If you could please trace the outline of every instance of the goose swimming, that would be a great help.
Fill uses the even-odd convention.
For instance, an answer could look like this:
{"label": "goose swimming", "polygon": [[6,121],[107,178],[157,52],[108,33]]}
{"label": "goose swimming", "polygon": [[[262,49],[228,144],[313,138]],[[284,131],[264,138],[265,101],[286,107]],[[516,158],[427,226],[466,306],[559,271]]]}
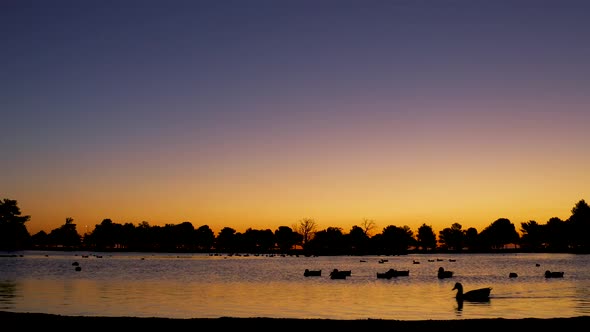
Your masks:
{"label": "goose swimming", "polygon": [[488,287],[470,290],[465,293],[463,289],[463,285],[459,282],[456,282],[452,290],[457,290],[456,297],[457,301],[488,301],[492,288]]}

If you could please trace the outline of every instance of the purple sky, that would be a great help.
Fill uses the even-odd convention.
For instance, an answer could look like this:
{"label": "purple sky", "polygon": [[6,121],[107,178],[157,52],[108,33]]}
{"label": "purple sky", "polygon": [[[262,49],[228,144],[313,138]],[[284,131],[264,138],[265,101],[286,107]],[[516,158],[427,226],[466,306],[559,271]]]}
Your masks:
{"label": "purple sky", "polygon": [[346,232],[366,218],[374,220],[379,227],[408,225],[415,231],[424,222],[437,232],[455,222],[481,230],[497,219],[507,217],[517,226],[532,219],[542,223],[555,216],[566,219],[577,200],[589,198],[590,88],[590,1],[444,1],[256,1],[5,1],[0,2],[0,152],[1,156],[0,198],[17,199],[23,214],[32,215],[27,227],[31,233],[58,228],[71,216],[81,232],[108,217],[118,223],[147,221],[153,225],[191,221],[195,227],[207,224],[216,232],[226,226],[240,231],[291,226],[303,218],[314,218],[320,229],[340,226]]}

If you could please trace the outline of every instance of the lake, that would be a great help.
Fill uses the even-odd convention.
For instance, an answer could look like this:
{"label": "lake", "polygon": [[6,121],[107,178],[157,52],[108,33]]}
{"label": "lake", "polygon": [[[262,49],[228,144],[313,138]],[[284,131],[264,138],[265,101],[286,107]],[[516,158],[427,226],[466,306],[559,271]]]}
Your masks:
{"label": "lake", "polygon": [[[590,315],[590,255],[513,253],[505,254],[415,254],[396,256],[324,256],[316,257],[269,255],[231,255],[148,253],[122,253],[23,251],[0,254],[0,311],[33,312],[67,315],[188,318],[249,317],[351,319],[436,320],[490,318],[564,318]],[[461,282],[466,290],[492,286],[490,301],[458,304],[452,289],[456,282]],[[391,268],[410,271],[409,275],[384,280],[375,275]],[[351,270],[351,275],[343,279],[330,279],[329,274],[333,269]],[[438,267],[453,271],[453,277],[442,279],[437,278]],[[563,278],[545,278],[545,270],[565,272]],[[304,270],[322,270],[321,276],[305,277]],[[518,274],[517,278],[508,278],[511,272]]]}

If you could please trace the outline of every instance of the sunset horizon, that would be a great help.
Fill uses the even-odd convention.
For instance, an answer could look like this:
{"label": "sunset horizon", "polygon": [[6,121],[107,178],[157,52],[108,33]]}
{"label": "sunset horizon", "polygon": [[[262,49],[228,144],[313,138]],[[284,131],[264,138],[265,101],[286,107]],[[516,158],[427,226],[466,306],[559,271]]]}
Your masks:
{"label": "sunset horizon", "polygon": [[291,227],[306,217],[314,220],[318,230],[337,226],[347,233],[366,219],[375,222],[374,234],[390,225],[410,227],[414,233],[424,223],[437,233],[455,223],[481,231],[499,218],[509,219],[520,234],[520,224],[533,220],[542,225],[554,217],[566,220],[577,202],[590,198],[590,110],[590,50],[588,40],[590,3],[581,1],[284,1],[173,1],[85,2],[60,0],[25,3],[11,0],[0,4],[0,27],[7,32],[0,58],[0,108],[4,109],[0,127],[0,198],[16,200],[22,214],[32,217],[26,224],[29,233],[50,232],[71,217],[81,235],[106,219],[122,224],[148,222],[152,227],[191,222],[196,228],[207,224],[216,234],[226,226],[243,233],[247,228],[276,230],[280,226]]}
{"label": "sunset horizon", "polygon": [[[280,227],[286,226],[296,230],[302,221],[306,219],[314,221],[317,232],[332,227],[340,228],[345,235],[354,226],[364,227],[366,222],[373,224],[369,235],[379,234],[385,228],[389,226],[403,227],[408,226],[415,235],[419,227],[423,225],[432,227],[435,234],[444,229],[449,228],[456,223],[460,224],[463,230],[474,227],[479,233],[499,219],[508,219],[514,225],[517,232],[522,235],[521,224],[534,221],[541,225],[545,224],[552,218],[557,218],[566,222],[571,215],[572,208],[580,201],[586,201],[580,198],[561,214],[548,217],[528,217],[517,212],[513,214],[499,215],[495,217],[490,217],[487,222],[470,222],[470,218],[458,217],[447,220],[440,220],[434,217],[424,217],[420,218],[408,216],[398,220],[390,219],[389,223],[387,218],[380,219],[365,217],[356,219],[335,217],[331,219],[329,217],[320,219],[310,215],[291,219],[279,218],[286,221],[282,223],[273,218],[268,220],[263,219],[249,220],[242,219],[242,222],[232,224],[219,222],[202,222],[194,221],[187,218],[179,218],[175,221],[163,220],[151,220],[147,218],[140,219],[104,217],[98,219],[92,223],[85,223],[72,216],[65,217],[53,226],[37,229],[31,227],[34,217],[26,212],[17,200],[18,205],[21,210],[21,215],[27,215],[32,218],[25,224],[30,234],[33,235],[41,231],[48,233],[66,223],[66,219],[71,218],[81,236],[88,232],[92,232],[97,225],[108,219],[117,224],[123,224],[130,223],[137,226],[141,223],[147,222],[151,226],[177,225],[188,221],[196,228],[203,226],[209,226],[216,235],[224,228],[229,227],[240,233],[244,233],[247,229],[262,230],[269,229],[274,232]],[[428,216],[425,212],[422,216]]]}

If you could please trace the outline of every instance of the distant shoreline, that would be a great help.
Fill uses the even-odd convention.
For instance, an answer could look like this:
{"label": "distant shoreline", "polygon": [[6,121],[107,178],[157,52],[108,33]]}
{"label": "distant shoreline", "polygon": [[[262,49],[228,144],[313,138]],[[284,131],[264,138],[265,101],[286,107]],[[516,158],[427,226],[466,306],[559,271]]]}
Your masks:
{"label": "distant shoreline", "polygon": [[340,329],[345,330],[370,329],[389,329],[397,331],[420,332],[444,331],[465,332],[484,328],[488,330],[504,329],[509,330],[527,330],[576,329],[581,326],[590,326],[590,316],[543,319],[538,318],[506,319],[501,318],[481,319],[435,320],[415,320],[411,321],[399,320],[366,319],[348,320],[273,318],[254,317],[250,318],[235,318],[231,317],[211,318],[195,318],[181,319],[146,317],[106,317],[84,316],[71,316],[37,313],[20,313],[0,311],[0,320],[4,326],[13,326],[21,329],[29,327],[32,329],[41,327],[45,330],[55,328],[62,330],[74,330],[78,331],[87,327],[111,329],[126,326],[131,326],[133,330],[147,328],[183,329],[188,328],[197,329],[207,326],[213,326],[217,329],[233,328],[237,327],[241,330],[252,329],[259,331],[274,331],[288,329]]}
{"label": "distant shoreline", "polygon": [[240,256],[245,254],[256,255],[277,255],[300,256],[321,256],[325,257],[336,256],[397,256],[420,255],[459,255],[482,254],[566,254],[581,255],[590,254],[590,250],[581,250],[577,249],[565,250],[527,250],[519,248],[510,248],[487,250],[464,250],[460,251],[442,250],[423,251],[421,250],[408,250],[403,252],[389,253],[376,252],[368,253],[340,253],[336,254],[332,253],[328,254],[324,253],[310,253],[300,249],[293,250],[289,250],[285,252],[278,251],[258,252],[239,251],[233,252],[224,251],[170,250],[145,250],[111,249],[113,248],[99,250],[82,247],[68,248],[39,247],[34,248],[12,249],[0,249],[0,257],[22,257],[24,251],[35,252],[70,252],[74,253],[78,252],[99,253],[131,253],[144,254],[155,253],[178,254],[199,254],[215,256]]}

